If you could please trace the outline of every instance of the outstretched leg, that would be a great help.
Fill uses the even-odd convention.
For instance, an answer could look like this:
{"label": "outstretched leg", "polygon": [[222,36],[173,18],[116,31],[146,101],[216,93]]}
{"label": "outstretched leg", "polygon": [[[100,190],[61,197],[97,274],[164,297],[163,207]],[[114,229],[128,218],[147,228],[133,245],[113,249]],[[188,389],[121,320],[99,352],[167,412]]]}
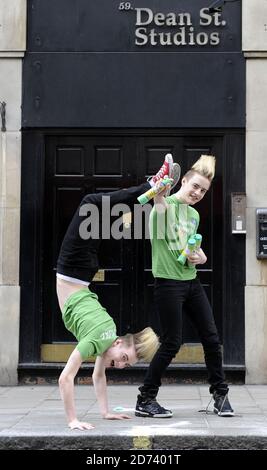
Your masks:
{"label": "outstretched leg", "polygon": [[[107,193],[101,193],[89,194],[84,197],[74,215],[63,240],[57,264],[57,273],[87,282],[91,281],[98,270],[99,265],[98,260],[98,251],[101,241],[101,235],[102,229],[101,225],[102,215],[102,211],[104,204],[108,205],[109,211],[117,204],[127,204],[132,211],[134,204],[138,204],[136,198],[148,190],[162,178],[166,176],[172,177],[173,167],[172,156],[169,154],[165,156],[164,163],[158,172],[147,182],[140,185]],[[85,222],[88,217],[88,213],[86,209],[86,204],[89,209],[93,209],[91,220],[91,231],[97,228],[97,236],[81,236],[80,226]]]}
{"label": "outstretched leg", "polygon": [[[108,204],[110,210],[117,204],[127,204],[131,210],[136,202],[137,204],[137,197],[146,191],[152,186],[147,182],[142,185],[107,193],[103,193],[89,194],[84,197],[81,202],[75,213],[64,237],[57,263],[57,272],[63,275],[89,282],[92,280],[99,267],[98,260],[98,251],[101,241],[101,224],[103,204]],[[93,237],[87,236],[85,237],[81,236],[80,231],[81,224],[85,222],[88,217],[88,213],[86,207],[93,209],[91,220],[91,228],[94,229],[97,227],[98,236]],[[85,216],[80,214],[85,212]]]}

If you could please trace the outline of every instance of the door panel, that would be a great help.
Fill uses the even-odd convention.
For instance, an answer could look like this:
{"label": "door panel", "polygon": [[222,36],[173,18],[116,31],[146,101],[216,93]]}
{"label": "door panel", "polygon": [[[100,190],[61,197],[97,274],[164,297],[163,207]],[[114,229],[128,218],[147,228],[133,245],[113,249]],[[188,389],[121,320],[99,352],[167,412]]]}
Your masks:
{"label": "door panel", "polygon": [[[61,243],[69,223],[83,196],[88,193],[99,192],[106,192],[129,186],[129,178],[128,174],[133,161],[131,139],[115,138],[59,137],[52,137],[47,140],[46,150],[47,154],[45,203],[44,246],[44,258],[46,262],[44,266],[44,327],[43,342],[48,343],[70,341],[74,341],[73,337],[64,327],[56,300],[55,285],[56,263]],[[129,240],[111,240],[102,241],[99,259],[101,268],[104,272],[104,281],[94,283],[94,289],[99,295],[101,302],[114,318],[120,334],[127,332],[130,327],[130,321],[121,317],[123,311],[127,310],[127,315],[131,318],[130,286],[131,262],[129,266]]]}
{"label": "door panel", "polygon": [[[134,329],[138,331],[144,326],[151,326],[160,336],[160,323],[156,311],[156,307],[153,300],[153,289],[154,279],[151,270],[151,246],[147,229],[147,224],[143,224],[143,236],[141,240],[135,241],[134,250],[135,250],[134,263],[135,282],[136,286],[134,307],[135,313],[135,318]],[[143,181],[144,174],[146,178],[155,174],[162,165],[165,154],[171,153],[176,161],[178,161],[175,157],[179,152],[181,139],[168,136],[160,137],[154,136],[140,138],[138,148],[140,157],[139,176],[139,182]]]}
{"label": "door panel", "polygon": [[[198,231],[203,235],[203,242],[202,247],[208,257],[208,261],[203,267],[199,265],[198,275],[205,289],[214,311],[218,329],[222,334],[222,281],[220,273],[222,272],[222,201],[221,184],[222,176],[221,150],[222,139],[218,138],[188,137],[180,137],[175,139],[155,137],[142,140],[143,169],[147,175],[154,173],[161,164],[163,155],[169,152],[173,154],[174,161],[178,162],[181,166],[183,175],[202,154],[214,154],[216,149],[217,162],[216,169],[216,177],[210,190],[196,208],[200,214],[200,225]],[[134,270],[137,274],[136,307],[136,328],[139,329],[144,318],[148,324],[153,325],[156,331],[160,331],[159,323],[154,313],[156,307],[153,303],[153,277],[151,271],[151,258],[150,241],[144,238],[135,243],[136,253]],[[198,336],[192,325],[188,320],[185,311],[183,329],[183,342],[188,343],[199,341]],[[220,218],[220,227],[214,226],[215,220]],[[143,258],[144,270],[140,264]],[[174,193],[179,187],[179,183],[173,191]]]}

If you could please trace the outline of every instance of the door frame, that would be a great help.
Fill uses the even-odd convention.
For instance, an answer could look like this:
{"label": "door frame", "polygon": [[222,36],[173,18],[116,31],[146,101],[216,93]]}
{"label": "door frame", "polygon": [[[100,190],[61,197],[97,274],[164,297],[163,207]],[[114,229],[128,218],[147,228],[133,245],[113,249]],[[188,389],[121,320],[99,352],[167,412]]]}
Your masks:
{"label": "door frame", "polygon": [[24,129],[22,133],[21,207],[20,274],[21,296],[20,347],[20,364],[40,363],[40,348],[42,337],[43,272],[43,210],[44,206],[46,138],[53,135],[120,136],[148,137],[159,136],[181,137],[186,136],[199,137],[197,136],[221,137],[223,141],[223,189],[224,222],[222,227],[223,233],[223,254],[222,277],[223,299],[223,329],[224,361],[226,365],[243,366],[245,362],[244,349],[245,336],[244,331],[244,297],[245,275],[245,235],[231,235],[231,192],[245,192],[245,129],[239,129],[67,129],[50,129],[28,130]]}

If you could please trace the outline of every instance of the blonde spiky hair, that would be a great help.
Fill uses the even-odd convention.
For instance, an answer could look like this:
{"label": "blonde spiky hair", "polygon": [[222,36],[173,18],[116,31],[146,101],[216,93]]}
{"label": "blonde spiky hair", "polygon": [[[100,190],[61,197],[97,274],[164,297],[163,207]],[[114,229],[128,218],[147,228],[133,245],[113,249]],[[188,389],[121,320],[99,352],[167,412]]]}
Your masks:
{"label": "blonde spiky hair", "polygon": [[134,344],[136,352],[137,360],[139,361],[150,362],[158,349],[160,344],[159,339],[151,327],[148,327],[137,333],[131,334],[126,334],[125,336],[121,337],[126,344],[127,345]]}
{"label": "blonde spiky hair", "polygon": [[210,155],[201,155],[201,156],[194,164],[189,171],[195,171],[198,173],[202,176],[207,178],[210,182],[212,181],[215,175],[215,169],[216,159],[214,156]]}

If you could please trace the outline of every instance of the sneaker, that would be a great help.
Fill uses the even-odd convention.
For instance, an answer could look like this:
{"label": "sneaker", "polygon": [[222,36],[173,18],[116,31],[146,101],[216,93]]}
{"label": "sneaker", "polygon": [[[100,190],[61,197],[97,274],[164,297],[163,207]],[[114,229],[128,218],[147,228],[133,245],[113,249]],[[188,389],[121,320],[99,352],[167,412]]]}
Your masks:
{"label": "sneaker", "polygon": [[171,154],[166,154],[163,165],[161,167],[159,170],[156,174],[157,175],[152,176],[150,180],[155,184],[156,182],[165,177],[167,177],[171,178],[173,176],[171,176],[173,169],[173,158]]}
{"label": "sneaker", "polygon": [[213,395],[214,401],[214,413],[218,414],[218,416],[227,417],[234,416],[234,411],[231,406],[227,394],[225,395],[221,395],[215,392]]}
{"label": "sneaker", "polygon": [[169,190],[167,191],[166,192],[166,196],[170,196],[169,195],[171,191],[178,183],[180,178],[181,172],[181,168],[179,164],[177,163],[173,163],[173,167],[171,177],[173,180],[173,181]]}
{"label": "sneaker", "polygon": [[139,394],[138,398],[135,411],[135,416],[141,417],[160,418],[169,418],[173,416],[173,415],[172,411],[164,408],[165,407],[160,406],[158,402],[154,399],[147,399],[142,401],[142,398]]}

